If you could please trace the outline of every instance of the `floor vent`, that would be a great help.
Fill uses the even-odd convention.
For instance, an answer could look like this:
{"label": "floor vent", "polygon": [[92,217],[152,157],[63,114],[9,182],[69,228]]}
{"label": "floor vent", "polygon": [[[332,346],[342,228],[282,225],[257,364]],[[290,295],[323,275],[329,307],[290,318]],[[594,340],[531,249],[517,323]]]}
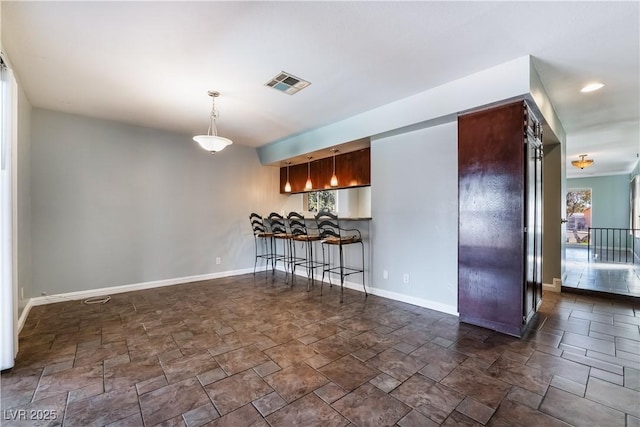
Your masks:
{"label": "floor vent", "polygon": [[268,81],[265,85],[284,93],[292,95],[296,93],[310,85],[310,82],[301,79],[283,71],[278,73],[275,77]]}

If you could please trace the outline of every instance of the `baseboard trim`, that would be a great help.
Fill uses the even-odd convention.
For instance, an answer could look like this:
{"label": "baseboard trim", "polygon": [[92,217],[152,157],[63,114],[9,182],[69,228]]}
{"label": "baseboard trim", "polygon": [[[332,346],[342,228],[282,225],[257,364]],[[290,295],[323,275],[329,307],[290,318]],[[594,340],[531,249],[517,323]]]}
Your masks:
{"label": "baseboard trim", "polygon": [[29,312],[33,305],[32,299],[28,299],[26,304],[21,313],[18,319],[17,330],[18,335],[22,330],[26,321]]}
{"label": "baseboard trim", "polygon": [[562,281],[554,281],[554,284],[548,284],[544,283],[543,282],[542,287],[544,291],[557,292],[561,292],[562,284],[561,286]]}
{"label": "baseboard trim", "polygon": [[[371,294],[389,299],[414,305],[429,309],[460,317],[456,307],[433,301],[411,296],[369,286],[367,286],[367,292]],[[362,284],[353,282],[345,281],[344,284],[345,288],[346,288],[364,293]],[[306,278],[307,276],[305,272],[300,272],[296,271],[296,275],[302,277]],[[319,282],[322,278],[322,275],[314,275],[314,279]],[[283,268],[278,266],[277,270],[285,272]]]}
{"label": "baseboard trim", "polygon": [[[459,313],[456,307],[434,301],[416,297],[368,286],[367,289],[368,292],[374,295],[398,301],[441,312],[459,317]],[[349,288],[362,291],[362,285],[349,283]],[[346,282],[344,286],[348,286]]]}
{"label": "baseboard trim", "polygon": [[125,285],[64,293],[30,298],[23,309],[18,321],[18,334],[21,331],[31,308],[35,306],[70,301],[81,300],[93,297],[122,293],[140,290],[163,287],[196,282],[251,273],[253,273],[253,268],[234,270],[214,273],[161,280]]}

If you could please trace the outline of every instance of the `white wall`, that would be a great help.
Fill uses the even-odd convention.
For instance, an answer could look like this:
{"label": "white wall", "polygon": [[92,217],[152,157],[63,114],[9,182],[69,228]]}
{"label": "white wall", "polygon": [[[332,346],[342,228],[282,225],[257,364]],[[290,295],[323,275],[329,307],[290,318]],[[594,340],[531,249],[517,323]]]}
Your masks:
{"label": "white wall", "polygon": [[[203,151],[187,136],[124,124],[33,108],[32,117],[31,188],[32,204],[32,298],[44,292],[53,294],[231,271],[253,267],[253,240],[248,218],[249,213],[288,210],[295,199],[278,194],[279,169],[261,166],[255,149],[235,144],[214,156]],[[215,257],[222,257],[221,265],[215,265]]]}
{"label": "white wall", "polygon": [[22,89],[19,87],[18,102],[17,169],[17,192],[16,196],[17,210],[17,262],[17,289],[19,301],[19,314],[21,313],[31,292],[32,285],[31,274],[31,169],[31,114],[32,108]]}
{"label": "white wall", "polygon": [[[413,302],[450,312],[457,312],[458,264],[458,212],[457,121],[442,125],[382,139],[371,140],[371,198],[372,206],[371,239],[372,263],[371,286],[418,300]],[[403,284],[403,274],[409,274],[410,284]],[[383,279],[383,269],[388,271],[388,279]]]}

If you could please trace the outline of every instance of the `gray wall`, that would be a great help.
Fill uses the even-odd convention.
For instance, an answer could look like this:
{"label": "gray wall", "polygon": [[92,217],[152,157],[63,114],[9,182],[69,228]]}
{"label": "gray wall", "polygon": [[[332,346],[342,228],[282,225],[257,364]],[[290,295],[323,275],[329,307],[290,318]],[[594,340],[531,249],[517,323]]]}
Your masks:
{"label": "gray wall", "polygon": [[[236,144],[215,155],[204,152],[188,136],[34,108],[32,114],[31,190],[32,202],[32,287],[30,296],[39,296],[43,291],[52,294],[186,277],[218,272],[226,272],[253,267],[253,239],[249,225],[248,213],[287,210],[290,198],[278,194],[279,170],[261,166],[255,149]],[[222,257],[221,265],[215,265],[215,257]]]}
{"label": "gray wall", "polygon": [[[18,103],[18,128],[17,151],[17,192],[16,196],[17,212],[17,286],[19,302],[19,315],[32,291],[32,283],[31,270],[32,266],[31,257],[31,162],[31,117],[32,107],[23,91],[19,86]],[[24,299],[20,297],[24,294]]]}
{"label": "gray wall", "polygon": [[[458,232],[457,121],[412,132],[371,141],[371,200],[372,206],[371,239],[372,262],[371,285],[376,288],[428,301],[434,306],[441,305],[441,309],[457,311],[458,264],[457,253]],[[403,284],[403,274],[410,274],[410,284]],[[383,269],[389,272],[388,280],[383,279]]]}
{"label": "gray wall", "polygon": [[567,179],[567,190],[592,188],[592,227],[629,228],[629,202],[630,194],[629,175],[615,175],[613,176],[608,176],[577,178]]}
{"label": "gray wall", "polygon": [[562,147],[559,143],[552,145],[545,145],[544,149],[543,172],[543,193],[544,197],[543,204],[543,284],[553,284],[553,278],[562,279],[562,262],[564,254],[562,243],[563,236],[562,231],[563,226],[559,220],[565,217],[563,200],[565,196],[562,190]]}

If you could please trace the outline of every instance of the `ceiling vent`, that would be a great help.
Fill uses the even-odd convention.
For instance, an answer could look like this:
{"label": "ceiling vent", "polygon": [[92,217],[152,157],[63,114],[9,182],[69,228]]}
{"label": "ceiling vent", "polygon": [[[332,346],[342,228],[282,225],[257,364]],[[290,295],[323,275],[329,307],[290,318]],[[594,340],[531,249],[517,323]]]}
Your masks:
{"label": "ceiling vent", "polygon": [[287,94],[292,95],[296,93],[310,85],[310,82],[301,79],[290,74],[286,72],[282,71],[269,81],[265,85]]}

